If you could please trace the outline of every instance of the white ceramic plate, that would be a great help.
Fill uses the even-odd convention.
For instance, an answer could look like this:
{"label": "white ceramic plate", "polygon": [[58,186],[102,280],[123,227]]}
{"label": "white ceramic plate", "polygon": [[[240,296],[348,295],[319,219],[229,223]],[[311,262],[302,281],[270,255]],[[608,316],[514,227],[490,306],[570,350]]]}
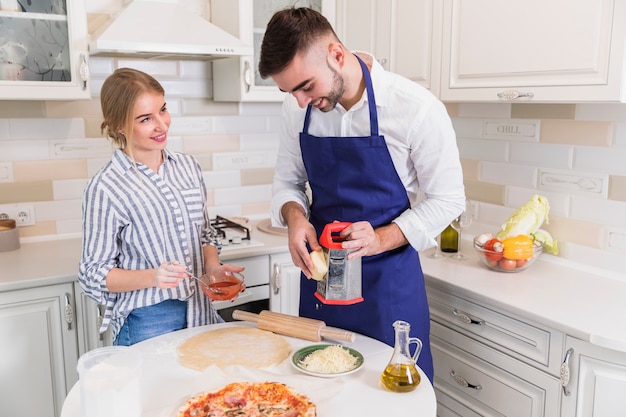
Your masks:
{"label": "white ceramic plate", "polygon": [[364,358],[362,354],[355,349],[345,346],[342,347],[347,350],[358,359],[355,367],[348,371],[337,373],[321,373],[309,371],[301,365],[301,361],[307,356],[315,351],[324,349],[332,345],[329,344],[320,344],[318,345],[313,345],[302,348],[295,352],[292,356],[291,364],[300,371],[306,374],[319,377],[330,378],[348,375],[357,371],[364,365]]}

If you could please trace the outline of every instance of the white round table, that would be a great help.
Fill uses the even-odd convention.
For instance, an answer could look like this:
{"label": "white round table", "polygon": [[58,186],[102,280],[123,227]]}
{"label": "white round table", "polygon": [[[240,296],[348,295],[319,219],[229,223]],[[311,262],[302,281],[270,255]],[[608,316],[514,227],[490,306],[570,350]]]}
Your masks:
{"label": "white round table", "polygon": [[[420,369],[421,382],[414,391],[407,393],[394,393],[383,388],[380,383],[380,376],[392,356],[393,348],[381,342],[358,334],[354,343],[342,343],[359,351],[364,357],[364,367],[349,375],[335,378],[321,378],[303,374],[292,366],[290,356],[277,366],[261,370],[239,367],[230,367],[223,370],[213,366],[202,372],[182,366],[178,361],[176,353],[177,345],[190,337],[206,331],[229,326],[256,326],[246,322],[230,322],[221,324],[186,329],[157,337],[132,346],[133,350],[140,352],[143,359],[140,379],[142,388],[142,417],[173,417],[179,405],[188,397],[203,391],[215,390],[229,382],[236,380],[259,382],[263,380],[282,382],[308,396],[317,406],[317,415],[321,417],[339,416],[344,417],[370,416],[403,417],[409,415],[436,417],[436,400],[432,384]],[[61,417],[80,417],[80,388],[78,382],[70,391],[63,405]],[[318,343],[285,336],[292,346],[292,353],[303,347]],[[326,340],[319,343],[335,343]]]}

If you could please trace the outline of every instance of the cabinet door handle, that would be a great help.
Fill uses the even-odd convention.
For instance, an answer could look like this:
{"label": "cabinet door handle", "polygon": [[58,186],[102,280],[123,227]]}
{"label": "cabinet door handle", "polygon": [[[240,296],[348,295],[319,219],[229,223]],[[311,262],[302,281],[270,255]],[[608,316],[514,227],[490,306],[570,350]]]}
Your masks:
{"label": "cabinet door handle", "polygon": [[454,381],[459,385],[465,388],[470,388],[476,390],[482,390],[482,385],[478,384],[476,385],[469,383],[467,379],[460,375],[457,375],[454,370],[450,370],[450,376],[453,377]]}
{"label": "cabinet door handle", "polygon": [[69,294],[65,293],[64,317],[67,324],[67,328],[68,330],[72,330],[72,325],[74,318],[74,310],[71,302],[71,298]]}
{"label": "cabinet door handle", "polygon": [[534,97],[534,93],[530,92],[525,93],[521,93],[516,90],[508,90],[501,92],[497,93],[498,98],[502,99],[503,100],[515,100],[521,98],[526,98],[530,99]]}
{"label": "cabinet door handle", "polygon": [[243,79],[245,86],[245,92],[249,92],[252,84],[252,80],[253,74],[250,62],[246,59],[244,63]]}
{"label": "cabinet door handle", "polygon": [[473,318],[468,314],[464,312],[457,309],[453,309],[452,312],[458,319],[464,323],[468,324],[472,324],[481,326],[485,324],[485,321],[483,320]]}
{"label": "cabinet door handle", "polygon": [[560,380],[563,390],[563,395],[568,396],[572,393],[567,389],[570,379],[570,372],[569,361],[571,356],[573,352],[573,348],[569,348],[566,352],[565,356],[560,368]]}
{"label": "cabinet door handle", "polygon": [[280,292],[281,280],[281,269],[279,264],[275,262],[274,267],[274,271],[273,276],[271,282],[271,286],[273,289],[274,294],[278,294]]}
{"label": "cabinet door handle", "polygon": [[100,304],[96,306],[96,324],[98,331],[99,336],[99,340],[102,341],[104,340],[104,334],[100,332],[100,328],[102,324],[104,316],[104,311],[103,313],[104,306]]}
{"label": "cabinet door handle", "polygon": [[87,63],[86,57],[84,53],[82,54],[81,55],[81,61],[79,65],[79,73],[80,77],[83,82],[82,89],[86,90],[87,86],[87,82],[89,78],[90,74],[89,67]]}

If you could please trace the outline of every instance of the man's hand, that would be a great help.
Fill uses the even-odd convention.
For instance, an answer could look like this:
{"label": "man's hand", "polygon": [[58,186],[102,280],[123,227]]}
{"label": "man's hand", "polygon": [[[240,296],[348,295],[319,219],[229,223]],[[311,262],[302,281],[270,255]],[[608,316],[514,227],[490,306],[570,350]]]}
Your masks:
{"label": "man's hand", "polygon": [[402,246],[409,243],[397,225],[393,223],[374,229],[370,223],[366,221],[360,221],[351,224],[340,232],[340,236],[345,240],[342,244],[342,248],[347,249],[358,249],[348,255],[348,260],[364,256],[373,256]]}
{"label": "man's hand", "polygon": [[288,243],[289,249],[294,265],[300,268],[308,279],[312,277],[313,263],[309,255],[307,244],[310,246],[311,250],[318,250],[322,249],[317,239],[317,235],[313,226],[308,220],[302,207],[298,203],[289,202],[282,206],[281,213],[288,226]]}

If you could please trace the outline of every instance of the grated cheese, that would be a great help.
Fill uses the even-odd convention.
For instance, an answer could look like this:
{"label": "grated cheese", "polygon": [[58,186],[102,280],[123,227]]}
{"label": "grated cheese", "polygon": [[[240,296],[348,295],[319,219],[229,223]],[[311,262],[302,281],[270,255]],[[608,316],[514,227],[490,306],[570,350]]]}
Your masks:
{"label": "grated cheese", "polygon": [[347,350],[340,345],[332,345],[322,349],[315,351],[308,355],[299,362],[302,367],[307,370],[312,372],[328,374],[346,372],[355,368],[358,359]]}

